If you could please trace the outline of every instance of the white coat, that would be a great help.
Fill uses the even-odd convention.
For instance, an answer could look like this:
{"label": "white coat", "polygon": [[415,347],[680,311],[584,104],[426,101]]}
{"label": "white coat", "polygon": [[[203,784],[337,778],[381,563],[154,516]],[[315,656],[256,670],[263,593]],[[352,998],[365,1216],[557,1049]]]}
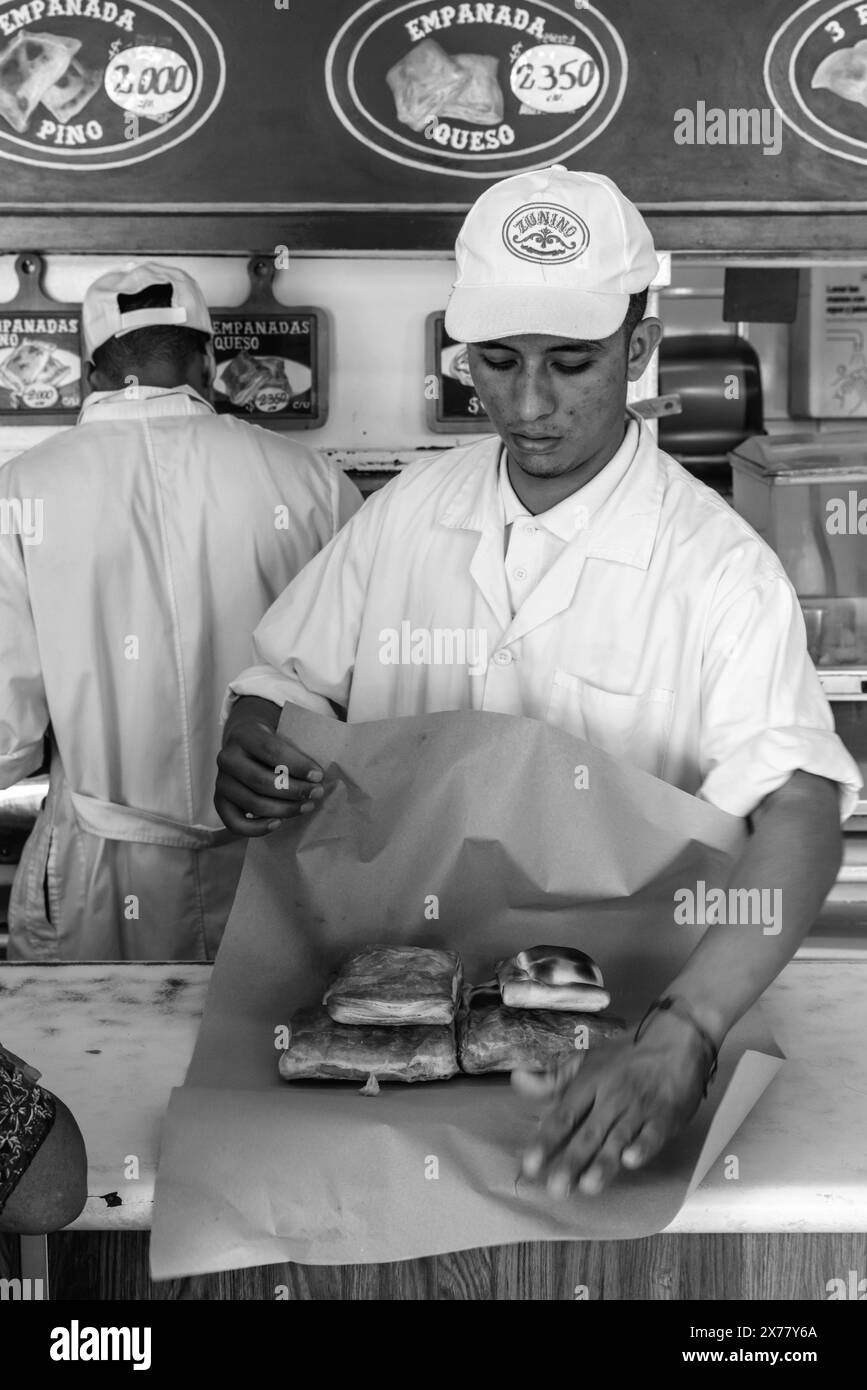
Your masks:
{"label": "white coat", "polygon": [[410,466],[366,505],[274,604],[253,635],[257,662],[230,683],[230,697],[252,693],[281,704],[288,700],[333,717],[335,704],[351,723],[445,710],[487,710],[544,720],[736,815],[744,816],[799,768],[840,783],[842,816],[853,810],[861,783],[858,767],[834,732],[832,715],[809,656],[799,603],[776,555],[721,498],[660,451],[646,425],[632,418],[619,451],[597,477],[552,510],[529,518],[516,500],[508,511],[499,468],[500,440],[491,437]]}
{"label": "white coat", "polygon": [[51,733],[50,792],[17,871],[10,908],[10,959],[209,959],[214,956],[232,901],[246,843],[223,830],[213,806],[220,705],[227,681],[251,656],[251,634],[265,610],[358,507],[362,498],[348,480],[301,445],[245,422],[218,415],[194,390],[183,387],[100,393],[87,398],[76,427],[33,448],[0,471],[7,521],[0,536],[0,787],[7,787],[39,768],[46,731]]}

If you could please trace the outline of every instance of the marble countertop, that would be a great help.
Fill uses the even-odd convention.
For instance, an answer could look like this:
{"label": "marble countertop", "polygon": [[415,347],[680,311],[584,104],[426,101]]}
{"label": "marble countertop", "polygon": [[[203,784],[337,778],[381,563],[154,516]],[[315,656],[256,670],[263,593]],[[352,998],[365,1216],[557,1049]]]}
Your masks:
{"label": "marble countertop", "polygon": [[[44,1084],[63,1098],[78,1120],[89,1152],[89,1200],[73,1229],[132,1229],[149,1227],[161,1124],[171,1089],[182,1084],[203,1009],[211,967],[203,964],[33,965],[0,965],[0,1041],[42,1071]],[[830,961],[796,957],[767,992],[762,1006],[788,1061],[668,1230],[675,1232],[751,1232],[864,1231],[867,1227],[867,1069],[864,1028],[867,956],[853,947],[850,957],[839,951]],[[739,1178],[725,1178],[726,1155],[738,1158]]]}

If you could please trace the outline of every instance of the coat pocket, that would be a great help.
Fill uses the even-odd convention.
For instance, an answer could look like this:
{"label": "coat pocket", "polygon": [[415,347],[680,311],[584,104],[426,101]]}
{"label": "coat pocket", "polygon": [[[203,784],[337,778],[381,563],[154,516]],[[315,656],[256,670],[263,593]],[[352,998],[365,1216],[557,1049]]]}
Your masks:
{"label": "coat pocket", "polygon": [[596,685],[558,667],[554,673],[547,713],[547,721],[660,779],[664,773],[674,701],[674,691],[657,687],[638,693],[619,693]]}
{"label": "coat pocket", "polygon": [[45,956],[54,957],[57,946],[57,916],[46,910],[55,903],[49,874],[49,866],[54,840],[54,825],[50,803],[43,806],[23,849],[10,896],[9,911],[9,959],[37,959]]}

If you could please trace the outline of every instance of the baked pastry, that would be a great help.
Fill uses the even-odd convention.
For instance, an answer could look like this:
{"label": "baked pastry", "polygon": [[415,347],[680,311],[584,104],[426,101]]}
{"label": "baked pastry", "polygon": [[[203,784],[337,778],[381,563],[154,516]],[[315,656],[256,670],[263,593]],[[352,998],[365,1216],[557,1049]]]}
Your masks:
{"label": "baked pastry", "polygon": [[413,1082],[448,1079],[458,1071],[454,1026],[450,1025],[393,1027],[348,1025],[336,1022],[322,1005],[299,1010],[291,1020],[289,1045],[279,1059],[279,1072],[285,1080],[357,1080],[368,1082],[368,1094],[375,1092],[369,1080]]}
{"label": "baked pastry", "polygon": [[462,968],[459,956],[454,952],[433,948],[372,945],[364,948],[345,960],[321,1000],[334,1020],[347,1025],[375,1024],[404,1027],[416,1025],[449,1025],[454,1019],[462,985]]}
{"label": "baked pastry", "polygon": [[589,956],[577,949],[558,946],[537,946],[498,963],[496,973],[503,1004],[510,1008],[547,1009],[593,1013],[599,1012],[610,1005],[610,994],[605,989],[601,970]]}
{"label": "baked pastry", "polygon": [[34,110],[45,94],[63,75],[81,45],[80,40],[62,36],[36,33],[28,30],[19,30],[11,41],[0,53],[0,113],[18,134],[25,133]]}
{"label": "baked pastry", "polygon": [[518,1070],[543,1071],[570,1058],[582,1058],[584,1049],[619,1036],[626,1026],[621,1019],[595,1014],[542,1009],[511,1009],[502,1004],[495,988],[484,987],[468,993],[468,1001],[458,1018],[458,1057],[461,1071],[470,1074]]}

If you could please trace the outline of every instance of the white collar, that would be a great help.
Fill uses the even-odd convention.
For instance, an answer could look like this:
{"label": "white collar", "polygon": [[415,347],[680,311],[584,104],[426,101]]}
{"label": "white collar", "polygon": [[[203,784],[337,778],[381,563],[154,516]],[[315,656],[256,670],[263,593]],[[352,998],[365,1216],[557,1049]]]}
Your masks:
{"label": "white collar", "polygon": [[169,388],[146,386],[125,387],[114,391],[92,393],[86,397],[79,412],[78,424],[88,422],[92,419],[139,418],[143,416],[187,416],[204,412],[215,413],[213,407],[191,386],[184,384]]}
{"label": "white collar", "polygon": [[[613,457],[595,476],[573,493],[545,511],[533,516],[533,523],[564,541],[569,541],[590,525],[594,517],[609,499],[628,472],[638,448],[640,431],[636,422],[630,418],[621,444]],[[510,525],[517,519],[532,516],[516,494],[509,478],[506,448],[502,447],[498,471],[498,490],[506,525]]]}

